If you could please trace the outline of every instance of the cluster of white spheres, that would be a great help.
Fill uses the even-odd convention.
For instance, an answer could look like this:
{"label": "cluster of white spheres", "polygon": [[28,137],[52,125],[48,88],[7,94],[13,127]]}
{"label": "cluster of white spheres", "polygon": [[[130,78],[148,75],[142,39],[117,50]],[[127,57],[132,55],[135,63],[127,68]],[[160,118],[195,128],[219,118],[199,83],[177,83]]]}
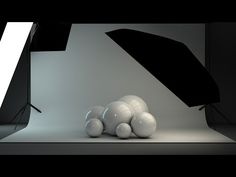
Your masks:
{"label": "cluster of white spheres", "polygon": [[130,137],[133,132],[137,137],[144,138],[150,137],[156,130],[157,125],[155,117],[149,113],[148,107],[144,100],[138,96],[132,95],[128,95],[121,98],[117,101],[112,102],[105,107],[101,106],[96,106],[91,109],[86,115],[86,120],[85,129],[87,134],[91,137],[98,137],[104,132],[110,135],[114,136],[118,136],[119,138],[126,139]]}
{"label": "cluster of white spheres", "polygon": [[133,116],[133,112],[130,108],[130,107],[127,103],[120,101],[116,101],[107,105],[103,113],[102,118],[102,119],[104,123],[106,133],[110,134],[111,135],[116,135],[116,128],[119,124],[124,123],[130,123]]}
{"label": "cluster of white spheres", "polygon": [[90,109],[86,115],[86,119],[85,128],[87,134],[91,137],[99,137],[102,133],[104,129],[104,127],[101,119],[102,117],[103,112],[105,108],[101,106],[94,106],[91,110]]}
{"label": "cluster of white spheres", "polygon": [[135,116],[140,113],[145,112],[149,112],[147,105],[144,100],[137,96],[133,95],[128,95],[126,96],[125,96],[119,99],[119,101],[122,101],[126,103],[130,106],[133,111],[134,116]]}

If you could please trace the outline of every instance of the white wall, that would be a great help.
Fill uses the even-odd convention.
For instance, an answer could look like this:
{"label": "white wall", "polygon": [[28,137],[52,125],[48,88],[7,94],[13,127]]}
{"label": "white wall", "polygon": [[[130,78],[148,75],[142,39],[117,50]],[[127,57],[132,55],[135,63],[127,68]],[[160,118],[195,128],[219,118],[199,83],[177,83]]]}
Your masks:
{"label": "white wall", "polygon": [[32,103],[40,107],[44,113],[45,121],[36,120],[30,122],[29,127],[35,122],[35,126],[63,126],[64,128],[79,127],[83,126],[84,117],[89,107],[96,105],[105,105],[127,94],[133,94],[142,97],[148,104],[151,113],[158,118],[158,124],[159,128],[199,128],[206,127],[205,115],[204,111],[198,111],[197,107],[190,108],[186,105],[131,57],[104,33],[105,32],[121,28],[127,28],[139,30],[171,38],[182,42],[186,44],[200,61],[204,64],[205,46],[205,28],[204,24],[136,24],[129,25],[123,24],[103,24],[75,24],[72,26],[66,52],[38,52],[32,53]]}

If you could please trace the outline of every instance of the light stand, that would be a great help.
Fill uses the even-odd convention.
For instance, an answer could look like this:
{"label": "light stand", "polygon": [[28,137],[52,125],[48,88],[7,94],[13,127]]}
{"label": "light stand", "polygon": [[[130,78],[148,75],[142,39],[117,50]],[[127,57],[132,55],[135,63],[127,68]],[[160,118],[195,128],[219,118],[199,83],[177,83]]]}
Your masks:
{"label": "light stand", "polygon": [[[31,107],[37,111],[37,112],[42,113],[42,111],[40,110],[32,104],[29,101],[29,93],[28,95],[28,99],[27,99],[28,101],[16,114],[11,121],[11,122],[15,121],[18,117],[19,114],[21,114],[21,115],[17,122],[16,123],[14,130],[16,130],[16,129],[18,125],[22,119],[23,116],[22,116],[27,108],[27,106]],[[35,23],[32,28],[30,34],[30,44],[32,41],[35,33],[38,28],[39,25],[36,23]],[[30,75],[29,78],[30,80]]]}
{"label": "light stand", "polygon": [[22,116],[24,113],[27,107],[28,106],[29,106],[36,110],[37,112],[42,113],[42,111],[38,109],[38,108],[31,104],[32,103],[27,102],[16,114],[11,121],[12,122],[17,119],[19,114],[21,113],[21,115],[16,124],[14,129],[15,131],[19,123],[22,119],[23,116]]}

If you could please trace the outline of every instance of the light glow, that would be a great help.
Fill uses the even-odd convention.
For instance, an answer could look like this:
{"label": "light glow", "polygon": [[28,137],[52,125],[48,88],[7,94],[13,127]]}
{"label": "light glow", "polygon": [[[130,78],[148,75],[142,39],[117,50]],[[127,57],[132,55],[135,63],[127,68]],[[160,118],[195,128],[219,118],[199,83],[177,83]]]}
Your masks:
{"label": "light glow", "polygon": [[0,42],[0,106],[1,108],[3,102],[9,86],[20,57],[25,45],[27,39],[31,30],[31,28],[33,24],[33,22],[8,22],[5,29]]}

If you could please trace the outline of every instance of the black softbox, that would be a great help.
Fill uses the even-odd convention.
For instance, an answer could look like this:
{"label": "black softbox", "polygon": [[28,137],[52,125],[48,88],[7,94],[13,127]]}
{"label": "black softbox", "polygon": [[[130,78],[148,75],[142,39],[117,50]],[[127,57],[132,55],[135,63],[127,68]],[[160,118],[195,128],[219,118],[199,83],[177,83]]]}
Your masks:
{"label": "black softbox", "polygon": [[208,104],[220,101],[219,90],[217,85],[206,69],[198,60],[188,48],[185,44],[174,40],[156,35],[129,29],[120,29],[116,30],[105,33],[135,59],[179,98],[186,104],[190,107],[195,106]]}

